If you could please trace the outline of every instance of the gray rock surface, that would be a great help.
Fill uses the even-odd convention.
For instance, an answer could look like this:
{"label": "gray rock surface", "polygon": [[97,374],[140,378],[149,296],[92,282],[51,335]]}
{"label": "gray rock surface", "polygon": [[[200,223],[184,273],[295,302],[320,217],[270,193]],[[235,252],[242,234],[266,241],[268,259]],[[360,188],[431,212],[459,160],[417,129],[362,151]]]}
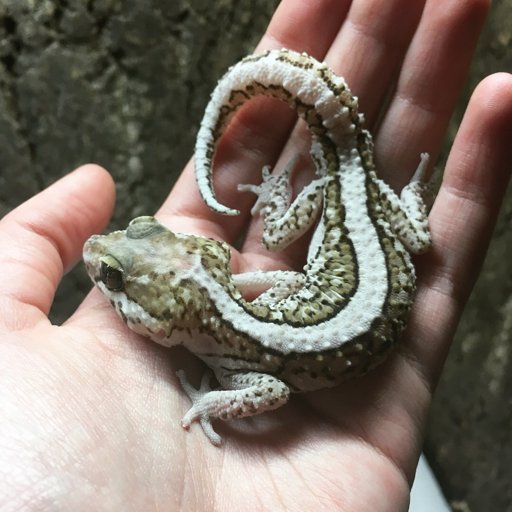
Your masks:
{"label": "gray rock surface", "polygon": [[[224,0],[217,2],[202,0],[145,1],[89,0],[0,0],[0,215],[79,165],[88,162],[99,163],[111,172],[117,184],[117,202],[112,227],[119,227],[135,216],[153,213],[167,194],[178,174],[191,155],[198,123],[215,82],[228,66],[252,50],[277,4],[277,0]],[[57,296],[52,315],[57,323],[69,316],[91,284],[82,269],[77,269],[64,281]]]}
{"label": "gray rock surface", "polygon": [[[278,0],[224,0],[216,2],[205,0],[147,0],[0,0],[0,214],[4,213],[82,163],[94,161],[110,169],[116,181],[119,195],[112,226],[120,226],[134,216],[155,211],[191,153],[197,126],[209,94],[217,78],[233,62],[250,51],[262,33]],[[427,453],[455,510],[512,512],[512,398],[512,276],[510,258],[512,250],[512,199],[509,193],[481,276],[460,327],[435,399],[426,444]],[[512,0],[495,0],[458,116],[454,118],[446,146],[452,140],[470,92],[482,77],[495,70],[512,70]],[[89,287],[88,279],[79,269],[63,280],[52,315],[56,322],[66,318]]]}

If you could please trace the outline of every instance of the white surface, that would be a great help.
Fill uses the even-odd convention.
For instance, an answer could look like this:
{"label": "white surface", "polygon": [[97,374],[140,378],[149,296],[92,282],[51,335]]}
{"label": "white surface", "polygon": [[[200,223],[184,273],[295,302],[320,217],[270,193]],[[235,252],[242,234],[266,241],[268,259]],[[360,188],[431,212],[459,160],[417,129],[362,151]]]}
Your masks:
{"label": "white surface", "polygon": [[416,472],[415,480],[411,491],[411,495],[409,512],[452,512],[448,504],[443,495],[439,485],[423,454],[420,458]]}

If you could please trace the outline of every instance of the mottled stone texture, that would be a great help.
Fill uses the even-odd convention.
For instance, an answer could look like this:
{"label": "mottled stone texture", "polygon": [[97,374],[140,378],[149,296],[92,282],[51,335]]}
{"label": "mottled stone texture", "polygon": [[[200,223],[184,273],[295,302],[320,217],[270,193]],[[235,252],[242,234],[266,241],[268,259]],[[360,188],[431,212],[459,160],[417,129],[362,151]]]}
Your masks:
{"label": "mottled stone texture", "polygon": [[[122,225],[133,216],[154,212],[191,153],[199,119],[214,83],[228,65],[250,51],[264,29],[278,0],[171,0],[0,0],[0,215],[78,165],[92,160],[110,169],[118,185],[118,200],[113,225]],[[512,275],[510,257],[512,250],[512,202],[509,194],[482,274],[459,330],[433,406],[426,448],[448,496],[459,510],[512,511],[512,351]],[[467,89],[467,96],[482,76],[498,70],[512,71],[512,0],[495,0]],[[64,319],[90,285],[82,272],[75,272],[63,282],[53,315],[56,320]],[[465,105],[463,101],[451,127],[451,141]]]}
{"label": "mottled stone texture", "polygon": [[[0,0],[0,215],[80,164],[95,161],[110,170],[117,184],[118,197],[112,226],[120,226],[136,215],[153,213],[167,194],[178,174],[191,156],[196,130],[209,94],[217,79],[229,65],[251,51],[264,29],[278,2],[274,0],[225,0],[212,2],[208,0]],[[69,314],[90,285],[85,272],[74,271],[63,283],[54,306],[53,318],[59,321]]]}

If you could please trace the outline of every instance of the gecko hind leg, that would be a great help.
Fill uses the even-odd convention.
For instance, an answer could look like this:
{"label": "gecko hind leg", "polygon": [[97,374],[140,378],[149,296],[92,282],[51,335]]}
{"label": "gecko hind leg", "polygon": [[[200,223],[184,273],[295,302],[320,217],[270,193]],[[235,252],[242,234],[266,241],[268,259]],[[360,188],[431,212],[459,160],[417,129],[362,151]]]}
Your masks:
{"label": "gecko hind leg", "polygon": [[278,174],[271,174],[271,166],[267,165],[262,168],[262,181],[259,185],[247,184],[238,184],[238,191],[245,191],[253,193],[257,195],[257,199],[251,210],[251,215],[254,216],[261,212],[264,218],[271,213],[280,217],[285,213],[289,206],[291,193],[291,186],[290,184],[292,173],[297,163],[299,156],[295,155],[288,163],[283,171]]}
{"label": "gecko hind leg", "polygon": [[268,249],[273,251],[282,250],[305,233],[315,222],[321,209],[325,180],[323,176],[312,181],[302,189],[295,199],[291,202],[292,192],[290,183],[292,173],[299,158],[297,154],[290,160],[282,173],[275,175],[271,173],[269,166],[265,166],[262,171],[262,181],[260,185],[242,184],[238,186],[238,190],[255,193],[258,197],[251,211],[252,216],[261,213],[264,221],[264,226],[262,240],[264,246]]}
{"label": "gecko hind leg", "polygon": [[389,221],[394,232],[411,253],[418,254],[425,252],[431,246],[431,240],[428,222],[427,205],[424,197],[428,185],[425,181],[425,176],[428,168],[429,158],[428,153],[422,153],[420,162],[414,174],[410,180],[403,188],[399,196],[392,190],[388,184],[379,179],[376,183],[379,187],[382,201],[389,213]]}

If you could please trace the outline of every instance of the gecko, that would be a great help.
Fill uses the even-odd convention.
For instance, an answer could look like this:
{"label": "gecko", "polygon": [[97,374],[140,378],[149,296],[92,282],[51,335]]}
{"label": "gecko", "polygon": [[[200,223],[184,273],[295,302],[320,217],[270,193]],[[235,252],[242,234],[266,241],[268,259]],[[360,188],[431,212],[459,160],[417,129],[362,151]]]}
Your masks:
{"label": "gecko", "polygon": [[[415,269],[410,255],[425,252],[431,245],[425,191],[429,154],[421,154],[419,167],[399,195],[376,174],[371,133],[364,128],[364,117],[358,110],[358,101],[342,77],[336,75],[327,65],[306,54],[283,49],[248,56],[229,68],[213,90],[197,135],[194,158],[197,184],[202,198],[215,213],[236,216],[240,211],[220,203],[215,195],[212,170],[215,152],[223,133],[238,109],[255,96],[267,96],[286,102],[305,122],[311,136],[310,154],[317,174],[293,199],[289,187],[295,159],[280,173],[264,167],[260,185],[239,185],[239,191],[257,194],[252,213],[264,217],[262,243],[270,251],[280,251],[309,231],[313,231],[303,271],[255,271],[236,274],[231,271],[229,246],[224,242],[205,237],[171,231],[151,216],[136,217],[125,229],[91,237],[84,246],[84,261],[89,276],[131,330],[167,347],[182,345],[202,360],[214,373],[219,387],[210,388],[211,373],[207,370],[198,389],[190,384],[183,369],[176,374],[192,405],[181,421],[186,430],[197,421],[214,446],[223,442],[211,422],[245,417],[282,407],[292,394],[335,386],[347,379],[362,375],[381,363],[399,340],[407,322],[415,291]],[[263,290],[256,298],[245,299],[251,287]]]}

